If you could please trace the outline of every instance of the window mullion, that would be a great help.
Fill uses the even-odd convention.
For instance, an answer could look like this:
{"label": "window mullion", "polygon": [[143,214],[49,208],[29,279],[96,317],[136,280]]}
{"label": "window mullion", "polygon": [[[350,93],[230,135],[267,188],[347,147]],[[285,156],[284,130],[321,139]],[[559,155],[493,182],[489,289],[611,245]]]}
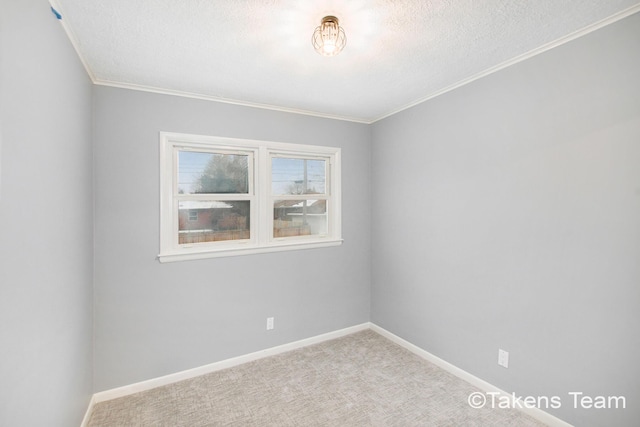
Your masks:
{"label": "window mullion", "polygon": [[271,209],[270,192],[271,194],[271,165],[269,151],[266,147],[260,147],[258,153],[258,172],[259,178],[256,183],[258,187],[257,192],[258,204],[258,237],[260,245],[266,245],[270,237],[270,229],[272,222],[272,215],[268,215]]}

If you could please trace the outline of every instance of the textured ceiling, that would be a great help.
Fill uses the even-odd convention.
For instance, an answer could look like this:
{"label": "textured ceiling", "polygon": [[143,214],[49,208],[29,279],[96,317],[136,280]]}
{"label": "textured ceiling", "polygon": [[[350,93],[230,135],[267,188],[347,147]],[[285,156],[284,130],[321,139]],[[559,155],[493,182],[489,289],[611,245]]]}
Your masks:
{"label": "textured ceiling", "polygon": [[[55,0],[50,3],[62,14],[62,21],[94,83],[165,92],[365,122],[375,121],[499,68],[640,10],[638,0],[395,0],[141,0]],[[339,56],[326,58],[316,53],[311,46],[311,33],[325,15],[336,15],[347,34],[347,46]]]}

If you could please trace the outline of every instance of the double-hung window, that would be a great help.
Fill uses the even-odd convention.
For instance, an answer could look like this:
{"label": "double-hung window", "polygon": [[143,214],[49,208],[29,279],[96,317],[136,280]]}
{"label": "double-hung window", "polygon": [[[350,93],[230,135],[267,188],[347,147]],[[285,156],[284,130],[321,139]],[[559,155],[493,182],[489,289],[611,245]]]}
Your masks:
{"label": "double-hung window", "polygon": [[190,135],[160,132],[161,203],[160,262],[339,245],[341,240],[340,182],[340,148]]}

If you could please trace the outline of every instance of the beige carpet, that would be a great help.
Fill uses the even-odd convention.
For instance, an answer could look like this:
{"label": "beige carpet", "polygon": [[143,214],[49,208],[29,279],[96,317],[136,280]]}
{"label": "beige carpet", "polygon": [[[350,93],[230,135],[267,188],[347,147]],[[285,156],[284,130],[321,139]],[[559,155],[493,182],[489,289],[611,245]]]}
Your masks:
{"label": "beige carpet", "polygon": [[329,341],[118,399],[100,403],[95,406],[89,422],[90,427],[119,426],[341,426],[543,426],[539,422],[513,409],[472,409],[466,401],[476,388],[391,342],[373,331],[368,330]]}

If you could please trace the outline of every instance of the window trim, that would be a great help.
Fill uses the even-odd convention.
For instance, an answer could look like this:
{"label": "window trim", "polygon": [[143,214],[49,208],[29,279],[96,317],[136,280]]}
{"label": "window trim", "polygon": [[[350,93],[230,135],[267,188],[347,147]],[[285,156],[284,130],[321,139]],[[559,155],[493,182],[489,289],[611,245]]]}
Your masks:
{"label": "window trim", "polygon": [[[306,249],[336,246],[342,244],[341,223],[341,148],[333,147],[286,143],[167,132],[160,132],[160,251],[158,258],[160,262],[168,262]],[[253,152],[252,179],[249,187],[253,190],[250,223],[251,238],[246,240],[233,240],[208,244],[178,245],[177,240],[178,219],[177,208],[177,184],[176,180],[178,164],[176,154],[181,148],[191,150]],[[291,156],[310,159],[317,158],[327,161],[325,192],[322,199],[327,201],[328,230],[326,235],[298,236],[273,238],[273,208],[272,201],[279,196],[272,194],[271,177],[271,160],[273,156]],[[315,195],[300,195],[300,199],[307,197]]]}

